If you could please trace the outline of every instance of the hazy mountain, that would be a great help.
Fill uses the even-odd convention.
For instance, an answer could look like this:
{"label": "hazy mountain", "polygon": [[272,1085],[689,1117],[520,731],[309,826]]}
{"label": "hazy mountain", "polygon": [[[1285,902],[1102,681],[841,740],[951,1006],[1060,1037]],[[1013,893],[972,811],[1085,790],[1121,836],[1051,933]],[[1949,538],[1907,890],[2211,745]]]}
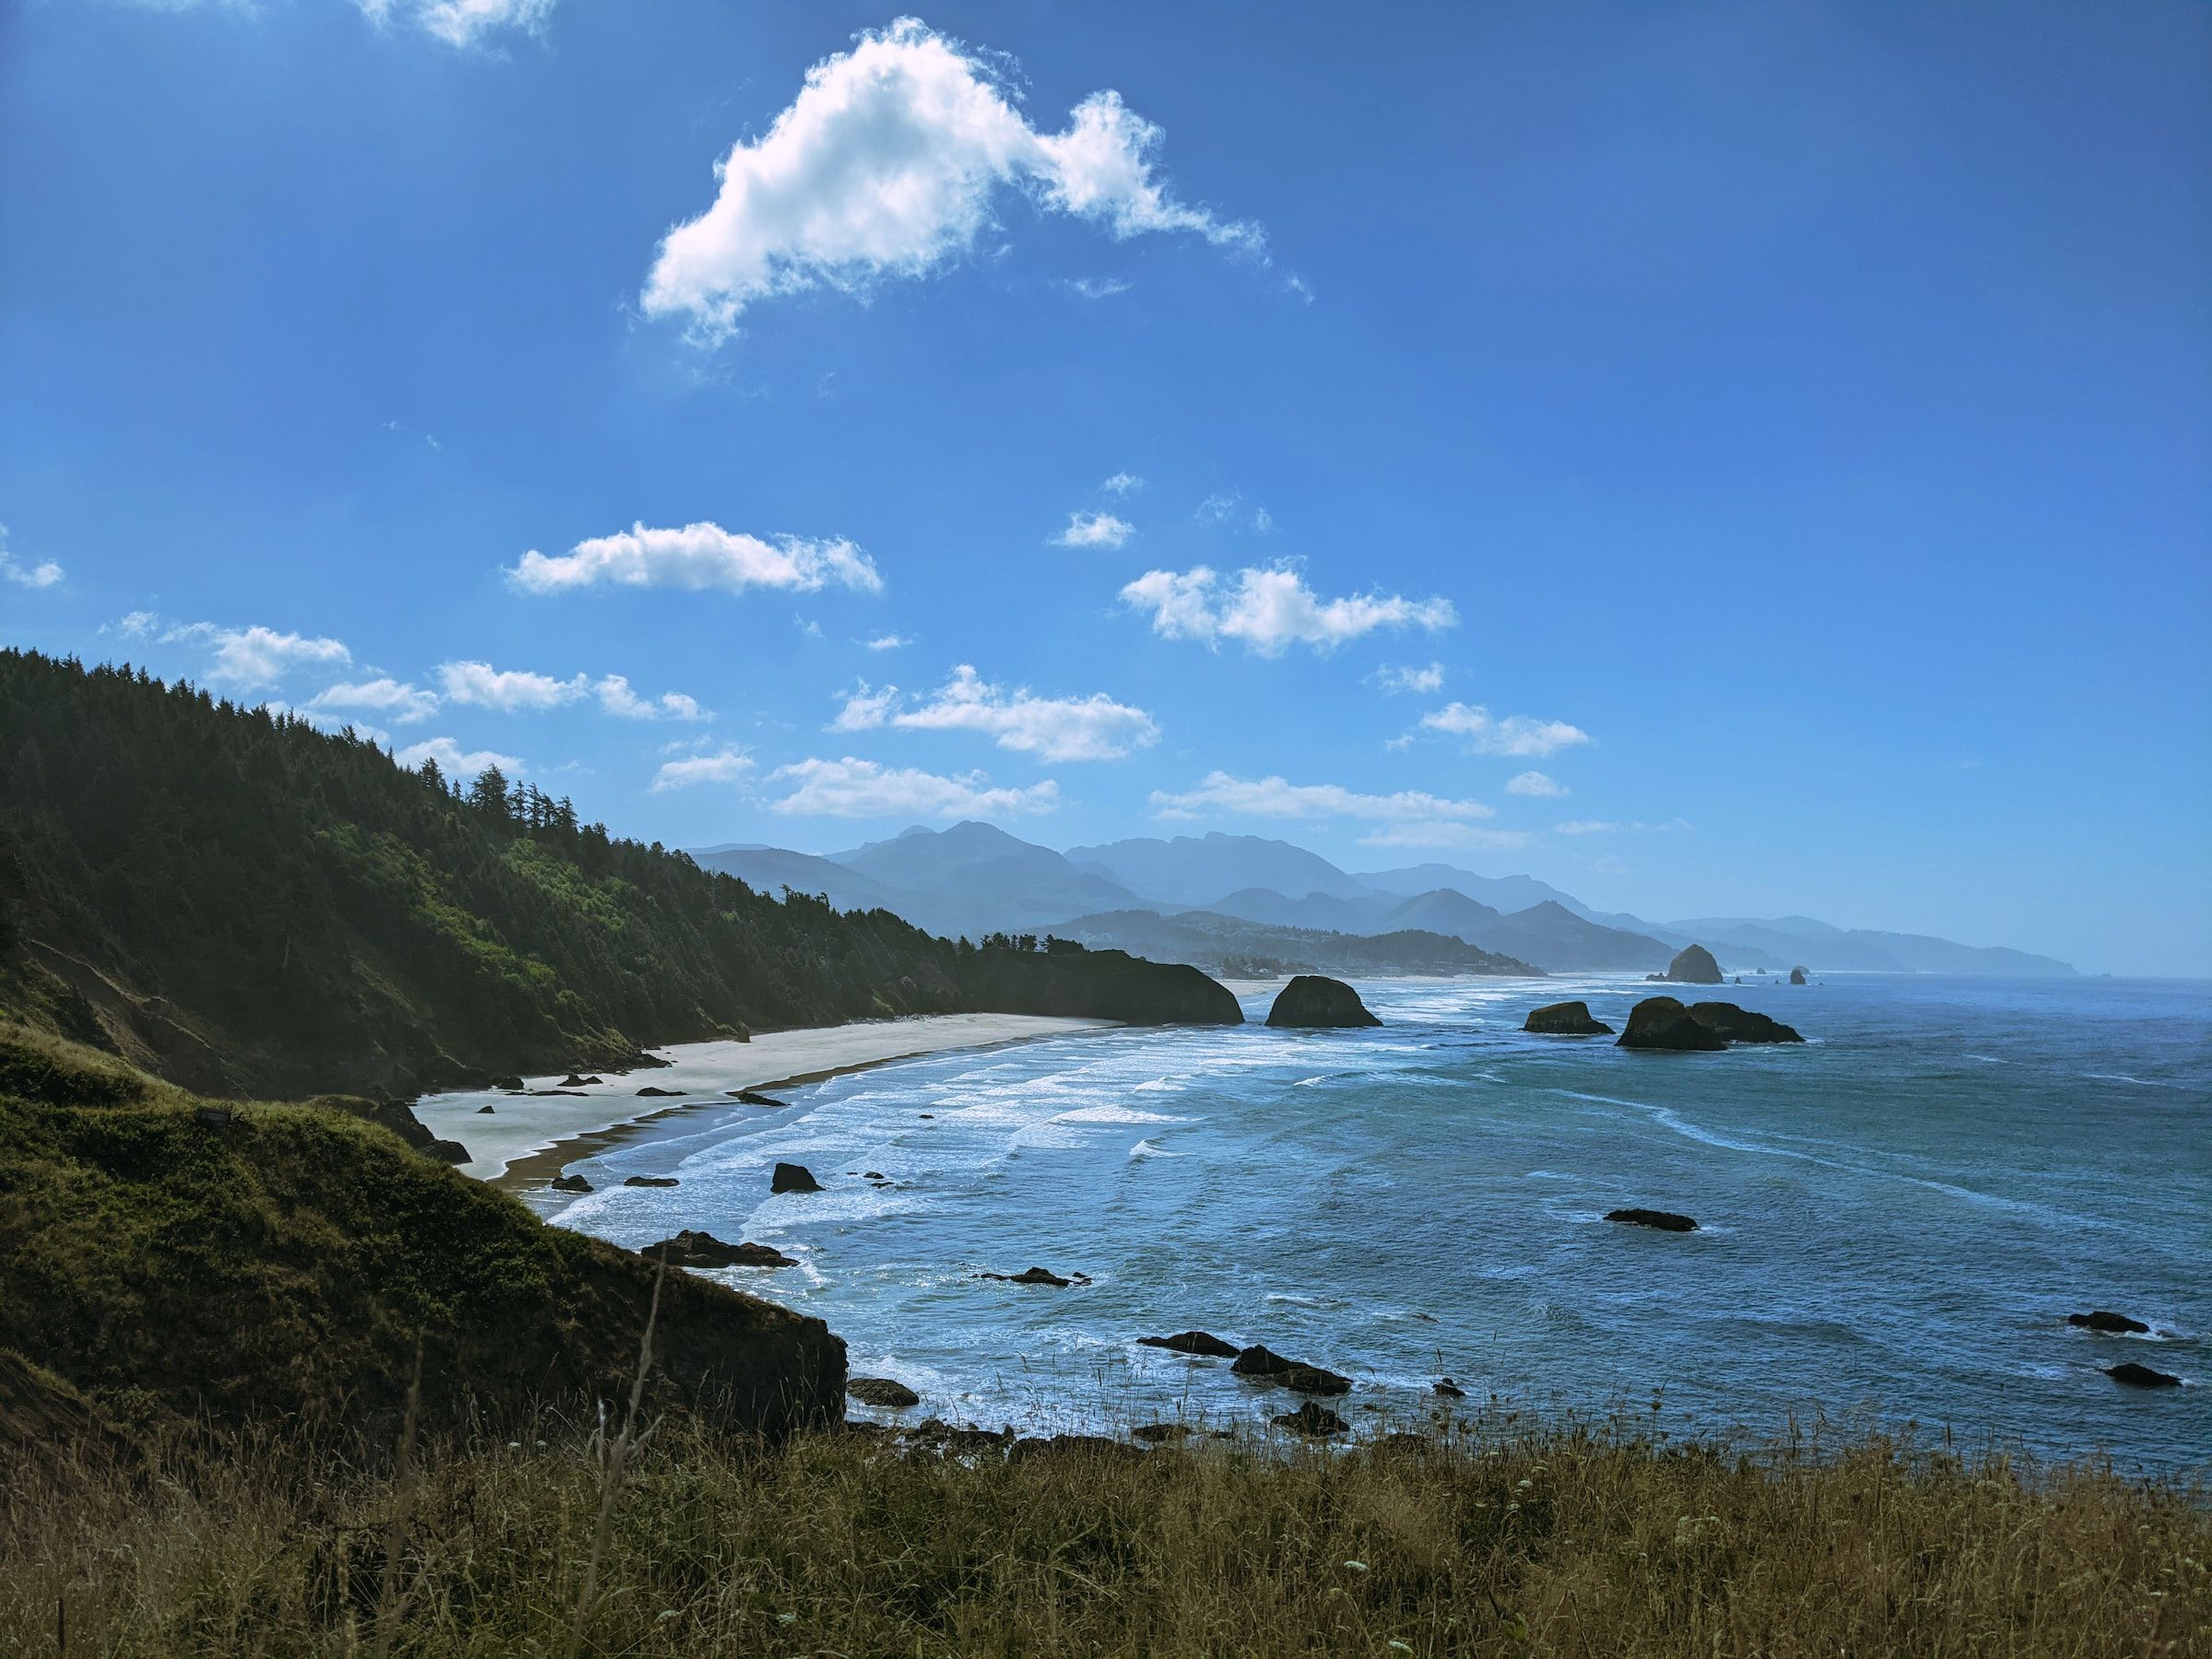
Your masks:
{"label": "hazy mountain", "polygon": [[994,930],[1031,930],[1046,920],[1135,904],[1138,896],[1111,879],[1077,866],[1057,852],[1022,841],[993,826],[969,820],[939,831],[917,826],[894,838],[831,855],[830,860],[884,887],[919,896],[911,900],[922,913],[911,918],[935,932],[970,935]]}
{"label": "hazy mountain", "polygon": [[1110,947],[1158,960],[1186,962],[1226,976],[1285,976],[1302,971],[1350,974],[1431,973],[1517,976],[1539,974],[1535,968],[1442,934],[1403,930],[1371,935],[1270,926],[1207,911],[1187,911],[1167,915],[1146,910],[1125,910],[1080,917],[1054,925],[1052,931],[1096,948]]}
{"label": "hazy mountain", "polygon": [[1589,914],[1580,901],[1544,882],[1524,875],[1491,878],[1440,863],[1428,863],[1403,868],[1359,873],[1353,877],[1373,890],[1409,898],[1438,889],[1453,889],[1504,913],[1518,912],[1547,901],[1558,902],[1578,914]]}
{"label": "hazy mountain", "polygon": [[2053,959],[2006,947],[1975,947],[1929,936],[1872,930],[1843,930],[1808,917],[1787,916],[1771,919],[1710,918],[1668,924],[1710,945],[1718,951],[1763,952],[1767,959],[1743,965],[1775,967],[1797,965],[1833,971],[1930,972],[1972,975],[2062,976],[2076,972],[2070,965]]}
{"label": "hazy mountain", "polygon": [[1543,963],[1550,971],[1662,971],[1675,952],[1663,942],[1642,934],[1602,926],[1581,917],[1557,901],[1549,900],[1500,918],[1480,935],[1486,947]]}
{"label": "hazy mountain", "polygon": [[1149,899],[1173,904],[1208,906],[1223,896],[1256,887],[1287,895],[1315,893],[1347,899],[1366,895],[1369,886],[1317,854],[1279,840],[1210,832],[1201,837],[1136,838],[1097,846],[1070,848],[1068,859]]}
{"label": "hazy mountain", "polygon": [[1345,899],[1316,891],[1298,900],[1267,888],[1243,888],[1197,909],[1271,925],[1355,934],[1375,933],[1401,924],[1383,922],[1383,916],[1393,908],[1387,900],[1374,898]]}
{"label": "hazy mountain", "polygon": [[729,874],[773,898],[781,898],[785,888],[825,897],[839,910],[883,908],[905,915],[909,907],[927,902],[924,896],[888,887],[830,859],[789,850],[755,845],[734,844],[693,851],[690,856],[703,868]]}

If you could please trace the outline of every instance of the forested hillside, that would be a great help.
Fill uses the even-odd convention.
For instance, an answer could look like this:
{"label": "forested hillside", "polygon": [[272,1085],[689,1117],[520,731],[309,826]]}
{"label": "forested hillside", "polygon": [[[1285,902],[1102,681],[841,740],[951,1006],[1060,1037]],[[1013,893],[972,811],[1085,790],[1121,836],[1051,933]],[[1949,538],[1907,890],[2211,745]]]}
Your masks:
{"label": "forested hillside", "polygon": [[665,849],[615,838],[560,801],[487,771],[464,790],[429,762],[407,771],[370,741],[147,677],[145,672],[0,652],[0,1011],[110,1050],[199,1091],[286,1097],[330,1089],[410,1091],[494,1072],[622,1063],[642,1044],[875,1016],[992,1006],[1005,971],[884,912],[841,914],[804,897],[782,903]]}

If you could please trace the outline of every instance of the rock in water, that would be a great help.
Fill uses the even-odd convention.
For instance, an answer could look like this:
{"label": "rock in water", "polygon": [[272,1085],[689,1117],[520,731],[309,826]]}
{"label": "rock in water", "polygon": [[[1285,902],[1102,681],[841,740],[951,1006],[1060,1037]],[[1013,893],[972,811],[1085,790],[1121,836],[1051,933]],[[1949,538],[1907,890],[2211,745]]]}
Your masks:
{"label": "rock in water", "polygon": [[1191,1330],[1166,1336],[1147,1336],[1137,1339],[1140,1346],[1148,1346],[1197,1356],[1235,1359],[1241,1351],[1236,1346],[1202,1330]]}
{"label": "rock in water", "polygon": [[849,1379],[845,1390],[850,1396],[868,1406],[895,1409],[910,1407],[920,1404],[920,1396],[907,1385],[888,1378],[857,1377]]}
{"label": "rock in water", "polygon": [[640,1097],[652,1098],[678,1098],[681,1092],[649,1085],[639,1088],[637,1093]]}
{"label": "rock in water", "polygon": [[550,1184],[554,1191],[576,1194],[589,1194],[594,1190],[587,1179],[578,1174],[565,1173],[555,1178]]}
{"label": "rock in water", "polygon": [[1754,1044],[1801,1043],[1805,1041],[1795,1030],[1763,1014],[1724,1002],[1712,1001],[1691,1005],[1688,1011],[1691,1018],[1717,1032],[1730,1042]]}
{"label": "rock in water", "polygon": [[1605,1218],[1606,1221],[1677,1232],[1697,1231],[1699,1224],[1693,1218],[1681,1214],[1638,1207],[1612,1209]]}
{"label": "rock in water", "polygon": [[1056,1288],[1067,1288],[1073,1281],[1041,1267],[1034,1265],[1012,1276],[991,1272],[980,1274],[981,1278],[1025,1285],[1046,1286]]}
{"label": "rock in water", "polygon": [[626,1187],[647,1188],[674,1188],[679,1184],[677,1178],[633,1175],[626,1178],[623,1183]]}
{"label": "rock in water", "polygon": [[1438,1395],[1448,1398],[1466,1398],[1466,1391],[1452,1378],[1446,1377],[1441,1379],[1432,1384],[1432,1392]]}
{"label": "rock in water", "polygon": [[1618,1040],[1617,1046],[1677,1052],[1712,1052],[1723,1050],[1728,1045],[1724,1036],[1694,1018],[1679,1001],[1670,996],[1654,996],[1639,1001],[1630,1015],[1625,1031]]}
{"label": "rock in water", "polygon": [[1349,1426],[1334,1412],[1313,1401],[1308,1401],[1295,1411],[1277,1416],[1270,1420],[1277,1426],[1307,1437],[1321,1438],[1345,1433]]}
{"label": "rock in water", "polygon": [[1246,1376],[1273,1377],[1289,1370],[1296,1362],[1276,1353],[1262,1345],[1253,1345],[1240,1352],[1231,1369],[1233,1373]]}
{"label": "rock in water", "polygon": [[749,1242],[729,1244],[706,1232],[688,1230],[641,1253],[650,1256],[665,1251],[671,1265],[709,1269],[740,1265],[771,1267],[796,1265],[795,1260],[769,1246]]}
{"label": "rock in water", "polygon": [[2133,1361],[2129,1361],[2106,1369],[2106,1373],[2116,1381],[2128,1385],[2147,1388],[2179,1387],[2182,1380],[2177,1376],[2163,1372]]}
{"label": "rock in water", "polygon": [[1710,950],[1700,945],[1693,944],[1687,947],[1674,958],[1663,978],[1667,982],[1703,984],[1718,984],[1724,982],[1717,961]]}
{"label": "rock in water", "polygon": [[2150,1328],[2147,1324],[2118,1312],[2100,1310],[2086,1313],[2074,1313],[2066,1316],[2069,1324],[2105,1334],[2148,1334]]}
{"label": "rock in water", "polygon": [[1585,1002],[1572,1001],[1549,1005],[1534,1009],[1526,1016],[1523,1029],[1524,1032],[1562,1035],[1586,1035],[1613,1034],[1615,1028],[1593,1018]]}
{"label": "rock in water", "polygon": [[771,1194],[812,1194],[823,1191],[818,1182],[806,1167],[779,1161],[774,1167],[771,1177]]}
{"label": "rock in water", "polygon": [[1790,972],[1788,982],[1792,986],[1805,986],[1807,982],[1806,971],[1802,966],[1793,967]]}
{"label": "rock in water", "polygon": [[786,1103],[751,1089],[725,1091],[744,1104],[771,1108],[783,1109]]}
{"label": "rock in water", "polygon": [[1346,982],[1321,975],[1300,974],[1293,978],[1277,995],[1268,1016],[1267,1026],[1280,1028],[1338,1028],[1379,1026],[1382,1022],[1365,1006],[1356,991]]}
{"label": "rock in water", "polygon": [[1282,1385],[1296,1393],[1325,1396],[1335,1396],[1348,1393],[1352,1385],[1350,1379],[1320,1367],[1304,1364],[1293,1364],[1275,1379]]}

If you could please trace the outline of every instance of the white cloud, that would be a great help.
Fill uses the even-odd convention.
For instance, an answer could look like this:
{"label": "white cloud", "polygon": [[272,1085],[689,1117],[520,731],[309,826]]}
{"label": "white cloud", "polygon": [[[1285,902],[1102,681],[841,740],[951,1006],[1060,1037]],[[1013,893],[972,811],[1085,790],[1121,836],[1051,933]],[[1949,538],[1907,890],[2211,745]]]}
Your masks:
{"label": "white cloud", "polygon": [[1120,295],[1130,290],[1132,284],[1125,280],[1118,278],[1083,277],[1065,280],[1061,286],[1068,291],[1088,301],[1095,301]]}
{"label": "white cloud", "polygon": [[1370,847],[1506,850],[1525,847],[1531,839],[1525,831],[1494,830],[1453,820],[1415,820],[1383,827],[1359,838],[1359,845]]}
{"label": "white cloud", "polygon": [[1147,479],[1123,469],[1104,480],[1100,487],[1102,492],[1120,497],[1140,492],[1147,488]]}
{"label": "white cloud", "polygon": [[1133,525],[1116,515],[1103,512],[1077,512],[1070,514],[1068,526],[1051,539],[1053,545],[1073,548],[1100,547],[1117,549],[1125,544],[1135,532]]}
{"label": "white cloud", "polygon": [[1233,589],[1224,585],[1210,568],[1199,566],[1185,573],[1155,570],[1123,587],[1120,596],[1124,606],[1151,613],[1152,629],[1162,637],[1193,639],[1215,647],[1222,638],[1236,640],[1264,657],[1279,655],[1294,641],[1324,653],[1375,629],[1417,627],[1431,632],[1456,625],[1456,612],[1449,600],[1439,597],[1413,600],[1393,594],[1372,594],[1324,600],[1312,591],[1298,571],[1287,566],[1244,569],[1237,573]]}
{"label": "white cloud", "polygon": [[1580,820],[1562,822],[1555,826],[1557,832],[1571,836],[1616,833],[1665,833],[1693,828],[1687,820],[1677,818],[1669,820],[1653,822],[1637,821]]}
{"label": "white cloud", "polygon": [[1454,702],[1422,716],[1418,728],[1461,738],[1469,752],[1494,756],[1544,758],[1563,748],[1593,742],[1588,733],[1570,724],[1517,715],[1500,718],[1492,716],[1485,707]]}
{"label": "white cloud", "polygon": [[203,622],[173,627],[160,636],[160,642],[204,645],[214,652],[208,678],[244,688],[276,685],[295,669],[342,667],[351,664],[348,648],[335,639],[273,630],[258,625],[241,629]]}
{"label": "white cloud", "polygon": [[639,522],[629,531],[581,542],[566,555],[547,556],[532,549],[507,573],[513,585],[535,594],[555,593],[608,582],[635,586],[665,586],[695,591],[718,589],[736,594],[754,587],[813,593],[833,582],[860,592],[879,593],[883,581],[870,559],[849,541],[779,537],[774,544],[703,521],[677,528],[649,528]]}
{"label": "white cloud", "polygon": [[1293,785],[1278,775],[1253,781],[1218,771],[1208,774],[1194,790],[1180,794],[1154,791],[1149,801],[1156,817],[1187,820],[1209,812],[1275,818],[1335,818],[1406,822],[1464,821],[1494,817],[1494,808],[1477,801],[1448,799],[1415,790],[1379,794],[1357,793],[1335,784]]}
{"label": "white cloud", "polygon": [[910,730],[968,731],[986,734],[1002,748],[1038,755],[1049,761],[1115,759],[1159,741],[1159,727],[1148,712],[1096,692],[1088,698],[1039,698],[1023,687],[1010,691],[982,679],[973,666],[960,664],[945,685],[911,707],[899,708],[895,686],[873,692],[865,683],[849,698],[830,730],[863,731],[887,725]]}
{"label": "white cloud", "polygon": [[7,528],[0,524],[0,577],[18,585],[36,589],[56,585],[64,577],[63,568],[56,562],[49,559],[31,565],[14,557],[7,546]]}
{"label": "white cloud", "polygon": [[381,27],[397,18],[411,22],[454,47],[470,47],[480,43],[488,36],[506,31],[535,34],[541,31],[556,0],[356,0],[365,16]]}
{"label": "white cloud", "polygon": [[140,610],[128,613],[112,625],[113,630],[127,638],[146,638],[151,636],[161,621],[157,613]]}
{"label": "white cloud", "polygon": [[500,671],[482,662],[465,661],[443,664],[437,671],[446,698],[452,701],[509,712],[547,710],[571,702],[588,694],[589,681],[581,674],[565,680],[528,671]]}
{"label": "white cloud", "polygon": [[741,782],[753,770],[754,762],[748,754],[738,747],[727,745],[715,751],[670,760],[659,767],[650,787],[653,794],[705,783],[724,783]]}
{"label": "white cloud", "polygon": [[1432,662],[1424,666],[1403,665],[1380,669],[1369,677],[1371,681],[1390,694],[1411,693],[1430,695],[1441,689],[1446,672],[1440,662]]}
{"label": "white cloud", "polygon": [[746,309],[762,299],[821,287],[862,296],[886,277],[921,277],[970,250],[994,220],[994,197],[1010,186],[1042,208],[1090,220],[1119,239],[1153,231],[1189,230],[1217,243],[1260,251],[1262,232],[1174,201],[1152,171],[1161,130],[1129,110],[1114,91],[1095,92],[1077,106],[1065,133],[1040,134],[1018,110],[992,62],[911,18],[858,36],[853,49],[813,65],[798,96],[757,140],[738,142],[719,163],[717,198],[704,214],[672,229],[661,243],[641,300],[647,316],[687,315],[701,338],[725,338]]}
{"label": "white cloud", "polygon": [[1567,788],[1544,772],[1533,770],[1515,774],[1504,786],[1507,794],[1523,796],[1544,798],[1555,798],[1570,793]]}
{"label": "white cloud", "polygon": [[992,786],[982,771],[947,777],[914,769],[889,769],[870,761],[847,757],[841,759],[809,759],[770,773],[771,782],[794,783],[793,793],[771,804],[772,810],[782,814],[860,818],[995,818],[1052,811],[1058,804],[1057,784],[1049,779],[1025,789]]}
{"label": "white cloud", "polygon": [[419,742],[398,751],[394,758],[398,764],[410,770],[419,768],[424,759],[434,759],[447,778],[471,778],[492,766],[512,776],[525,770],[522,759],[488,750],[464,751],[452,736],[440,736]]}
{"label": "white cloud", "polygon": [[384,713],[399,724],[413,724],[428,718],[441,706],[438,694],[387,677],[363,682],[336,684],[317,694],[305,707],[311,712],[360,710]]}
{"label": "white cloud", "polygon": [[865,641],[865,648],[872,652],[881,653],[900,649],[912,642],[901,635],[895,633],[888,633]]}
{"label": "white cloud", "polygon": [[677,692],[665,692],[657,700],[650,700],[638,695],[623,675],[607,675],[594,687],[603,712],[616,717],[637,720],[670,719],[695,722],[712,718],[692,697]]}

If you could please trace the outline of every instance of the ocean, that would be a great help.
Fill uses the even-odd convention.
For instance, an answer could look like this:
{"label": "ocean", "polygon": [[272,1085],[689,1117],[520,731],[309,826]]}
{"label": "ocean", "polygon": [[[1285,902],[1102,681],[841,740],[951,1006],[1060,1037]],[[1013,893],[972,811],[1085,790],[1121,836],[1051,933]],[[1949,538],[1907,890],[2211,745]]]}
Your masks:
{"label": "ocean", "polygon": [[[1034,1431],[1155,1420],[1255,1425],[1294,1401],[1135,1338],[1196,1327],[1334,1369],[1356,1382],[1338,1407],[1357,1429],[1425,1419],[1443,1375],[1468,1391],[1464,1409],[1630,1420],[1661,1432],[1759,1442],[1884,1429],[2052,1459],[2102,1453],[2127,1472],[2204,1473],[2212,1455],[2212,1397],[2202,1343],[2212,1316],[2212,984],[2117,980],[2001,981],[1831,974],[1803,989],[1767,980],[1710,992],[1796,1025],[1807,1044],[1688,1055],[1619,1051],[1606,1039],[1532,1038],[1517,1030],[1532,1005],[1579,997],[1616,1028],[1650,985],[1618,978],[1359,982],[1381,1029],[1312,1033],[1266,1030],[1267,994],[1246,997],[1243,1029],[1114,1030],[899,1063],[784,1091],[782,1111],[720,1102],[664,1118],[571,1165],[600,1190],[571,1203],[527,1194],[563,1224],[637,1248],[689,1228],[778,1246],[801,1265],[717,1276],[825,1321],[849,1343],[853,1374],[894,1376],[924,1394],[920,1415]],[[1690,1213],[1700,1230],[1667,1235],[1603,1220],[1628,1205]],[[2091,1335],[2065,1319],[2109,1308],[2150,1323],[2150,1337]],[[2100,1370],[2130,1358],[2187,1379],[2183,1389],[2132,1390]],[[768,1173],[778,1159],[807,1165],[828,1191],[771,1197]],[[1035,1265],[1088,1279],[1059,1289],[984,1279]],[[676,1176],[677,1188],[622,1188],[637,1173]]]}

